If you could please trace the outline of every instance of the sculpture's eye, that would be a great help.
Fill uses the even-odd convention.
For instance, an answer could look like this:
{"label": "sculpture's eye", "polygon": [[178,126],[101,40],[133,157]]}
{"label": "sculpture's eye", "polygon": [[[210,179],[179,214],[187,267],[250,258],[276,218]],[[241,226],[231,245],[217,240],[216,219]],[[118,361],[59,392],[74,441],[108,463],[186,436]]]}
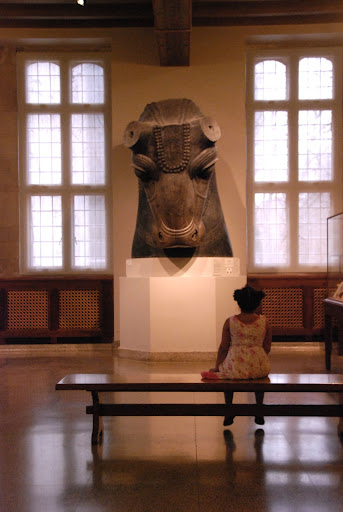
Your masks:
{"label": "sculpture's eye", "polygon": [[152,180],[158,180],[158,172],[157,167],[154,161],[148,157],[142,154],[134,154],[132,158],[132,164],[134,168],[137,177],[144,182],[148,182]]}
{"label": "sculpture's eye", "polygon": [[200,168],[196,170],[195,177],[198,178],[205,180],[209,180],[211,177],[214,170],[214,166],[213,165],[209,165],[211,166],[204,168]]}
{"label": "sculpture's eye", "polygon": [[134,167],[134,170],[137,177],[144,182],[147,182],[153,179],[153,178],[150,173],[145,170],[140,168]]}
{"label": "sculpture's eye", "polygon": [[191,163],[190,168],[190,172],[191,178],[196,178],[205,180],[209,180],[214,170],[214,164],[217,160],[217,152],[215,147],[213,147],[205,150],[195,157]]}

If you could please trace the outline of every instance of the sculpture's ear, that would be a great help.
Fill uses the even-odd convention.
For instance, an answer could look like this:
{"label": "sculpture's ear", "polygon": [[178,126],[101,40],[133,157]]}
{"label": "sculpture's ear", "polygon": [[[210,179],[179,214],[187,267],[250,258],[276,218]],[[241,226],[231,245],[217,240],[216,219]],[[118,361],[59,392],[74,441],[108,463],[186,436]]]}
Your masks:
{"label": "sculpture's ear", "polygon": [[220,128],[217,122],[213,119],[209,117],[204,117],[200,119],[200,125],[202,130],[204,134],[207,138],[209,140],[212,142],[216,142],[220,138],[221,134]]}
{"label": "sculpture's ear", "polygon": [[141,134],[142,129],[142,125],[143,124],[138,121],[133,121],[128,124],[128,125],[124,133],[123,140],[123,142],[125,146],[130,148],[134,146],[137,142],[138,141]]}

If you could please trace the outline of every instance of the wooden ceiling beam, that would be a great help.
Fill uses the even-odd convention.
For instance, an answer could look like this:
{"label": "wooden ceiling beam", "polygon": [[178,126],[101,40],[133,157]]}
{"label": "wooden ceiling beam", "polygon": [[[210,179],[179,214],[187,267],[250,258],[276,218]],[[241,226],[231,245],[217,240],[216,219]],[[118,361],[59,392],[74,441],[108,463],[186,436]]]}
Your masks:
{"label": "wooden ceiling beam", "polygon": [[193,8],[193,26],[202,26],[221,25],[225,26],[244,25],[259,25],[264,24],[269,25],[282,24],[286,24],[338,22],[343,20],[343,4],[342,0],[331,0],[327,3],[322,0],[291,0],[266,0],[257,2],[248,0],[236,1],[204,1],[194,1]]}
{"label": "wooden ceiling beam", "polygon": [[160,66],[189,66],[190,60],[190,42],[192,19],[192,0],[152,0],[154,16],[154,31],[159,53]]}
{"label": "wooden ceiling beam", "polygon": [[94,3],[88,2],[84,7],[77,5],[76,0],[69,4],[54,2],[48,3],[35,2],[31,3],[0,3],[0,27],[4,27],[11,26],[15,27],[30,26],[33,28],[44,26],[48,27],[55,26],[62,26],[66,28],[82,27],[82,26],[105,27],[146,26],[152,27],[154,23],[153,11],[151,1],[142,2],[112,3]]}
{"label": "wooden ceiling beam", "polygon": [[340,22],[343,18],[343,0],[331,0],[327,2],[320,0],[264,0],[259,2],[246,0],[239,1],[185,0],[133,0],[129,1],[121,0],[89,0],[85,7],[78,6],[75,0],[70,0],[70,4],[63,0],[33,0],[29,3],[23,0],[14,2],[0,2],[0,27],[11,26],[15,27],[26,26],[54,26],[49,22],[56,21],[65,28],[77,26],[88,26],[91,22],[94,27],[109,26],[155,26],[156,31],[160,30],[171,31],[191,31],[191,26],[232,25],[291,23],[309,23]]}

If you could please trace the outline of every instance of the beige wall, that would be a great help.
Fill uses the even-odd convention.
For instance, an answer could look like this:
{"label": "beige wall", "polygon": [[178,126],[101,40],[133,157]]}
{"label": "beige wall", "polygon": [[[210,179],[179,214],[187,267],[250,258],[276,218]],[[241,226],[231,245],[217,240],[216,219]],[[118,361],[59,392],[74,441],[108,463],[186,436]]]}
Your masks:
{"label": "beige wall", "polygon": [[16,104],[15,59],[14,46],[35,42],[40,38],[48,45],[63,37],[65,47],[75,38],[100,38],[102,42],[107,38],[111,42],[112,82],[112,123],[113,223],[115,326],[116,338],[119,338],[119,306],[118,279],[125,274],[125,262],[130,256],[131,244],[135,226],[138,194],[137,181],[130,164],[131,152],[122,146],[122,134],[129,121],[137,119],[147,103],[163,99],[185,97],[193,100],[207,116],[215,117],[221,128],[222,136],[217,145],[219,152],[219,161],[216,165],[217,179],[223,210],[235,256],[241,259],[242,274],[246,268],[246,210],[245,105],[245,54],[247,37],[260,34],[271,35],[286,34],[340,34],[343,26],[333,24],[327,26],[239,27],[193,28],[191,38],[191,65],[187,67],[159,67],[152,28],[74,31],[57,30],[53,33],[49,30],[24,30],[10,29],[2,30],[0,36],[0,46],[10,46],[9,54],[0,59],[0,127],[2,138],[0,149],[0,275],[14,275],[19,272],[18,259],[18,210]]}

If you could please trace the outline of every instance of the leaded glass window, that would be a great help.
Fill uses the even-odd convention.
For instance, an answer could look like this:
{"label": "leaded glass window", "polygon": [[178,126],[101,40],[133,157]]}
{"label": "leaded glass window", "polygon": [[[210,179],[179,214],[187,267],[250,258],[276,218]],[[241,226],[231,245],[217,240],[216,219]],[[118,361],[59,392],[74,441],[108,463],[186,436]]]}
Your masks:
{"label": "leaded glass window", "polygon": [[19,91],[21,178],[21,229],[22,241],[21,266],[24,271],[41,271],[48,270],[73,272],[85,270],[106,271],[110,270],[110,228],[108,224],[110,217],[111,189],[109,175],[110,114],[108,88],[109,73],[107,59],[96,55],[85,58],[68,54],[60,56],[21,54],[18,60],[18,69],[21,78]]}
{"label": "leaded glass window", "polygon": [[326,218],[342,208],[342,189],[341,140],[341,100],[337,93],[337,85],[341,76],[341,49],[312,51],[294,49],[287,51],[256,51],[249,53],[247,70],[248,184],[248,271],[309,271],[326,270]]}

